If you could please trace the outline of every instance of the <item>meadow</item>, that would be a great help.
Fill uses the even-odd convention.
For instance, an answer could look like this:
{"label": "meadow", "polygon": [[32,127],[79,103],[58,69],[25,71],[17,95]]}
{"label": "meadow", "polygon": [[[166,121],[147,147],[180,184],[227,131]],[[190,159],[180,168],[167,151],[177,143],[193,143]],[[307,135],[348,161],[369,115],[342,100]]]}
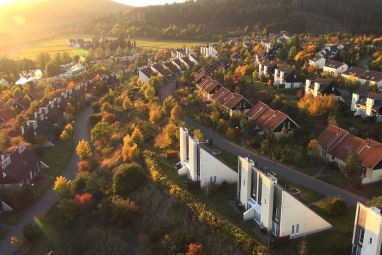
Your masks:
{"label": "meadow", "polygon": [[[83,56],[87,56],[88,50],[84,49],[69,47],[68,44],[68,38],[83,38],[87,40],[91,38],[91,36],[71,35],[71,36],[56,38],[49,38],[41,39],[34,41],[28,42],[18,45],[5,47],[2,49],[0,49],[0,56],[6,56],[12,59],[28,59],[35,60],[38,55],[42,52],[47,52],[53,55],[58,52],[62,52],[66,51],[72,56],[78,55]],[[153,39],[136,39],[137,47],[149,50],[157,50],[167,48],[173,48],[192,47],[204,44],[206,43],[201,42],[177,41],[157,40]]]}

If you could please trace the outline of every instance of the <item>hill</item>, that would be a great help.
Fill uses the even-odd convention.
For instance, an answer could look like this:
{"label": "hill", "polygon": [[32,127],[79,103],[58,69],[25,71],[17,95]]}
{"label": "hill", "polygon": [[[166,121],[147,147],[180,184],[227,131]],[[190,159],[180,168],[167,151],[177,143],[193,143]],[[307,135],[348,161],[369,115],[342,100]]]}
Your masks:
{"label": "hill", "polygon": [[199,0],[161,6],[152,6],[140,8],[135,8],[119,14],[97,20],[89,26],[83,28],[86,32],[92,30],[96,32],[115,36],[121,34],[133,37],[152,37],[188,39],[207,39],[243,34],[245,28],[247,32],[257,31],[266,27],[270,31],[276,31],[285,30],[296,33],[311,32],[316,33],[339,32],[366,33],[382,33],[382,17],[380,13],[382,9],[382,2],[377,0],[213,0]]}
{"label": "hill", "polygon": [[66,33],[75,33],[78,27],[96,18],[126,10],[128,10],[130,7],[108,0],[47,0],[36,2],[33,4],[27,4],[4,7],[0,8],[0,46],[3,47],[13,44],[18,44],[37,39],[59,35]]}

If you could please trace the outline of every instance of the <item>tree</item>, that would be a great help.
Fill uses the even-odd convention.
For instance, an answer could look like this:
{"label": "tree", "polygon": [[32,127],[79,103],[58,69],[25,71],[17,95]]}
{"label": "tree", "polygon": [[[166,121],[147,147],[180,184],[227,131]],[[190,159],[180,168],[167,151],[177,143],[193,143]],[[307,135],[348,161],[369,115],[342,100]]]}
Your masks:
{"label": "tree", "polygon": [[49,62],[46,66],[45,71],[48,77],[52,77],[57,75],[61,72],[60,65],[58,63],[54,62]]}
{"label": "tree", "polygon": [[84,161],[79,161],[77,164],[78,171],[81,172],[85,172],[83,171],[90,172],[92,167],[91,162],[87,160],[82,160]]}
{"label": "tree", "polygon": [[123,101],[122,105],[124,110],[128,112],[129,111],[130,111],[132,107],[132,103],[129,97],[127,95]]}
{"label": "tree", "polygon": [[309,143],[308,146],[308,150],[310,154],[314,155],[318,155],[320,152],[320,145],[316,139],[312,139]]}
{"label": "tree", "polygon": [[147,100],[151,100],[154,99],[156,92],[154,88],[155,87],[153,87],[149,85],[148,85],[144,91],[144,95]]}
{"label": "tree", "polygon": [[162,117],[162,113],[160,107],[161,106],[156,103],[153,103],[149,105],[149,121],[153,124],[155,124],[159,122]]}
{"label": "tree", "polygon": [[143,142],[144,141],[144,137],[140,129],[136,127],[135,128],[132,133],[131,137],[131,141],[132,143],[136,143],[137,145],[141,145]]}
{"label": "tree", "polygon": [[180,121],[184,114],[183,110],[180,106],[179,104],[176,104],[171,111],[170,115],[171,117],[171,121],[175,122],[173,123],[178,123]]}
{"label": "tree", "polygon": [[341,165],[340,168],[341,171],[344,175],[347,178],[358,173],[359,173],[360,167],[360,161],[356,152],[354,151],[350,151],[347,156],[346,161],[345,159],[344,165]]}
{"label": "tree", "polygon": [[299,242],[298,249],[298,255],[307,255],[308,253],[308,244],[305,238],[303,239]]}
{"label": "tree", "polygon": [[100,122],[96,124],[96,125],[91,131],[91,140],[92,142],[99,141],[108,142],[114,130],[114,126],[112,124],[105,122]]}
{"label": "tree", "polygon": [[[122,148],[122,153],[123,161],[126,162],[130,161],[130,162],[139,157],[139,152],[138,145],[135,143],[130,144],[130,140],[126,139],[125,140],[126,136],[124,139],[124,144]],[[128,138],[130,139],[130,137]]]}
{"label": "tree", "polygon": [[121,196],[125,196],[126,195],[132,191],[138,188],[144,180],[145,176],[141,168],[141,166],[136,163],[132,163],[128,164],[125,164],[121,165],[115,169],[114,169],[113,173],[113,177],[112,190],[115,194],[117,194]]}
{"label": "tree", "polygon": [[367,202],[367,206],[371,207],[382,208],[382,196],[376,196],[374,197],[370,200]]}
{"label": "tree", "polygon": [[188,253],[187,251],[186,255],[200,255],[204,254],[202,246],[202,244],[196,243],[190,243],[188,247]]}
{"label": "tree", "polygon": [[71,139],[72,138],[65,129],[64,129],[61,134],[60,137],[61,140],[66,141]]}
{"label": "tree", "polygon": [[125,226],[133,221],[137,217],[139,208],[138,207],[135,203],[135,202],[129,199],[130,198],[124,199],[118,196],[114,196],[113,195],[112,200],[111,221],[121,227]]}
{"label": "tree", "polygon": [[169,114],[173,108],[174,108],[176,104],[176,99],[172,96],[170,96],[166,98],[163,103],[163,107],[162,107],[165,113]]}
{"label": "tree", "polygon": [[71,188],[71,181],[62,176],[58,176],[60,177],[56,177],[56,178],[53,189],[56,192],[59,199],[59,200],[72,197]]}
{"label": "tree", "polygon": [[200,141],[204,141],[205,139],[204,135],[201,131],[200,129],[196,129],[195,131],[194,129],[193,136]]}
{"label": "tree", "polygon": [[79,157],[81,161],[84,160],[90,159],[92,156],[92,151],[90,147],[90,146],[86,140],[80,140],[76,148],[76,152]]}
{"label": "tree", "polygon": [[157,148],[163,149],[168,148],[171,144],[172,142],[170,136],[164,131],[166,130],[162,130],[162,132],[158,134],[155,138],[155,142],[154,146]]}
{"label": "tree", "polygon": [[84,193],[82,194],[75,194],[74,201],[76,205],[80,212],[84,213],[89,211],[94,205],[94,200],[92,194],[88,193]]}

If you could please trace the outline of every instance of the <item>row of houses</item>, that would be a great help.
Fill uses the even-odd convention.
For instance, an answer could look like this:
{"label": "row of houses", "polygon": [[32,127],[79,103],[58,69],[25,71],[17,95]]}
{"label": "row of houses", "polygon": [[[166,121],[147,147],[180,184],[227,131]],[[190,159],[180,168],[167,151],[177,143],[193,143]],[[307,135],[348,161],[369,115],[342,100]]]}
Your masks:
{"label": "row of houses", "polygon": [[[212,101],[228,112],[232,116],[240,114],[245,114],[250,120],[254,122],[257,130],[266,130],[271,132],[276,135],[289,132],[295,128],[300,128],[296,122],[286,114],[278,110],[274,110],[266,104],[260,101],[254,105],[241,95],[230,91],[213,78],[213,68],[206,66],[199,70],[199,71],[195,77],[194,82],[196,86],[203,94],[206,101]],[[225,66],[220,61],[220,65],[215,66]]]}
{"label": "row of houses", "polygon": [[196,182],[202,188],[212,184],[220,184],[224,182],[233,183],[237,183],[237,200],[244,211],[242,215],[244,221],[252,221],[260,226],[263,230],[271,235],[276,242],[279,239],[291,239],[327,230],[333,228],[330,224],[315,213],[301,202],[288,191],[281,186],[277,184],[277,178],[268,172],[262,171],[256,167],[255,162],[248,157],[244,157],[238,156],[238,170],[236,171],[227,166],[224,162],[213,154],[214,152],[208,147],[206,143],[198,140],[185,128],[181,126],[180,131],[180,163],[181,167],[178,171],[178,175],[186,175],[192,182]]}
{"label": "row of houses", "polygon": [[178,58],[178,57],[174,58],[170,61],[166,61],[161,64],[157,63],[153,63],[149,66],[145,66],[138,68],[138,73],[140,81],[144,83],[148,82],[152,76],[157,75],[161,77],[177,76],[183,72],[190,70],[194,65],[199,65],[199,60],[198,56],[194,53],[190,53],[189,55],[185,56],[183,54],[183,52],[175,51],[174,56],[178,56],[184,56],[183,57]]}
{"label": "row of houses", "polygon": [[66,122],[66,114],[65,112],[67,104],[71,101],[73,96],[79,96],[89,91],[93,85],[92,81],[76,84],[73,88],[69,88],[65,90],[63,90],[49,101],[47,105],[43,107],[39,107],[27,121],[21,127],[21,133],[26,141],[32,141],[35,136],[41,135],[45,136],[48,141],[48,145],[53,145],[54,140],[56,133],[56,129],[63,126]]}
{"label": "row of houses", "polygon": [[337,76],[341,76],[346,80],[350,80],[358,83],[362,86],[367,85],[376,85],[382,91],[382,72],[375,71],[357,67],[350,67],[345,63],[337,61],[326,61],[325,57],[317,56],[309,60],[309,65],[317,68],[332,75]]}
{"label": "row of houses", "polygon": [[219,55],[218,48],[218,44],[211,44],[207,46],[201,46],[200,49],[200,54],[201,56],[206,58],[211,57],[209,58],[217,59]]}
{"label": "row of houses", "polygon": [[[194,137],[190,131],[181,126],[180,131],[180,167],[178,174],[187,176],[189,180],[195,183],[202,188],[212,184],[217,185],[225,182],[237,184],[236,200],[243,210],[242,220],[254,222],[263,232],[270,234],[275,244],[284,241],[318,233],[332,229],[332,225],[300,201],[293,190],[288,190],[278,183],[277,176],[270,171],[262,170],[257,167],[256,162],[249,157],[238,156],[238,162],[237,171],[231,168],[217,156],[215,151],[208,147],[207,142],[200,141]],[[379,255],[382,247],[382,217],[381,208],[369,207],[357,202],[352,241],[352,255]],[[333,130],[337,127],[327,127]],[[327,137],[328,141],[334,137]]]}

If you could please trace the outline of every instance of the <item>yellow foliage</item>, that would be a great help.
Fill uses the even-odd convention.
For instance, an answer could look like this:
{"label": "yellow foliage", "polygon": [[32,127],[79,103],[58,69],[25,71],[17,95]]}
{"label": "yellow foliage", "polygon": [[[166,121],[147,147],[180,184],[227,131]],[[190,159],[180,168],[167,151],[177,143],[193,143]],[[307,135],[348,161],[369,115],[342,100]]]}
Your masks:
{"label": "yellow foliage", "polygon": [[306,94],[298,103],[298,107],[301,109],[304,109],[314,116],[321,116],[327,112],[333,110],[337,106],[336,101],[333,95],[312,97],[314,96]]}

